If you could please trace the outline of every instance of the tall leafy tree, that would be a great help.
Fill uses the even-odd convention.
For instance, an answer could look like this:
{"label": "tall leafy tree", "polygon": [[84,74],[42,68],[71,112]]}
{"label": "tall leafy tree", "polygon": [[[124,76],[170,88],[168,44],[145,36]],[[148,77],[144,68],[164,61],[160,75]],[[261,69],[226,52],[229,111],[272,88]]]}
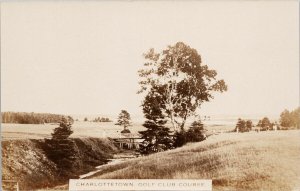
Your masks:
{"label": "tall leafy tree", "polygon": [[286,127],[291,127],[292,125],[292,119],[289,111],[287,110],[285,110],[281,113],[280,118],[280,122],[281,126]]}
{"label": "tall leafy tree", "polygon": [[131,118],[129,113],[125,110],[121,110],[121,111],[118,117],[118,121],[117,121],[116,125],[119,125],[124,127],[124,130],[122,132],[126,133],[130,133],[129,129],[128,131],[128,126],[132,125],[131,124]]}
{"label": "tall leafy tree", "polygon": [[294,110],[291,112],[292,118],[292,119],[293,123],[292,121],[294,128],[295,126],[298,130],[300,127],[300,107],[298,107],[298,108]]}
{"label": "tall leafy tree", "polygon": [[270,130],[273,125],[271,123],[268,117],[264,117],[261,122],[261,126],[262,130]]}
{"label": "tall leafy tree", "polygon": [[280,116],[280,125],[283,127],[288,128],[293,127],[300,128],[300,107],[298,107],[298,108],[290,112],[291,111],[285,110],[283,111]]}
{"label": "tall leafy tree", "polygon": [[259,120],[258,124],[256,125],[261,128],[259,129],[263,131],[269,130],[272,130],[273,126],[273,123],[271,123],[268,117],[264,117],[263,119]]}
{"label": "tall leafy tree", "polygon": [[177,42],[174,46],[169,46],[160,53],[156,53],[152,48],[148,53],[144,54],[145,59],[144,68],[139,71],[139,75],[141,79],[139,83],[141,87],[140,91],[137,93],[149,92],[154,90],[152,89],[161,89],[162,102],[160,108],[162,110],[162,114],[168,118],[174,130],[178,131],[183,128],[188,118],[194,115],[197,109],[204,102],[210,101],[213,97],[213,92],[222,92],[228,90],[224,80],[216,80],[217,72],[214,70],[210,70],[207,65],[203,65],[202,62],[201,57],[196,50],[181,42]]}

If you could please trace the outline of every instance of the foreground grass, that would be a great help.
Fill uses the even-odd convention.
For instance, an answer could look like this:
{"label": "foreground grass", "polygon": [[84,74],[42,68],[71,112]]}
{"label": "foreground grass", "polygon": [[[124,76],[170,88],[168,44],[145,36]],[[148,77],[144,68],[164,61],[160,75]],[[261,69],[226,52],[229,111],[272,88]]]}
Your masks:
{"label": "foreground grass", "polygon": [[208,140],[198,143],[189,144],[181,148],[136,159],[116,165],[109,166],[90,178],[99,179],[106,179],[110,178],[123,179],[213,179],[213,190],[265,190],[300,190],[300,131],[278,131],[276,132],[265,132],[257,133],[253,132],[240,134],[234,133],[226,133],[215,136],[211,136]]}

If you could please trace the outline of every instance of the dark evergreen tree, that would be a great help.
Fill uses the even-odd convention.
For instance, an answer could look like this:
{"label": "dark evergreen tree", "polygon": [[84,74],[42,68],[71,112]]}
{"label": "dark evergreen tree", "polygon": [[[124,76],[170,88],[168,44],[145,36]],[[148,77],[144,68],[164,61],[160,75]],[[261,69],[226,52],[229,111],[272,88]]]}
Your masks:
{"label": "dark evergreen tree", "polygon": [[204,133],[203,134],[204,128],[204,127],[201,121],[200,120],[198,121],[194,121],[191,125],[188,131],[187,132],[187,141],[190,142],[196,142],[203,141],[206,137]]}
{"label": "dark evergreen tree", "polygon": [[167,150],[172,148],[173,147],[173,143],[172,136],[169,134],[171,133],[169,128],[165,127],[165,125],[167,121],[164,117],[160,108],[161,104],[163,103],[161,97],[158,92],[154,91],[151,91],[145,98],[143,105],[143,111],[146,118],[147,119],[143,125],[147,130],[139,132],[144,140],[141,145],[140,150],[141,154],[149,154],[153,153]]}
{"label": "dark evergreen tree", "polygon": [[51,134],[52,136],[52,140],[57,140],[66,139],[74,132],[71,129],[71,124],[67,119],[63,117],[60,123],[59,127],[55,128],[53,133]]}
{"label": "dark evergreen tree", "polygon": [[77,164],[77,159],[78,149],[74,141],[68,138],[73,132],[71,129],[71,124],[67,119],[63,117],[60,123],[59,127],[55,128],[51,139],[46,139],[45,141],[47,145],[48,152],[48,157],[55,163],[56,163],[59,170],[62,176],[72,173],[72,172]]}

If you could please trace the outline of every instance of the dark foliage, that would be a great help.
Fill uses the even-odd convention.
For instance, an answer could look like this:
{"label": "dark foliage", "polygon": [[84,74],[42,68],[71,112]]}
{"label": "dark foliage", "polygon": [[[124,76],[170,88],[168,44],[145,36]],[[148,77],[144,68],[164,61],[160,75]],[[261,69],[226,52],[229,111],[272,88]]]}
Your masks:
{"label": "dark foliage", "polygon": [[144,126],[148,129],[139,133],[142,134],[142,138],[145,139],[140,147],[140,152],[143,154],[150,154],[152,153],[164,151],[172,148],[173,142],[171,137],[170,136],[170,129],[159,125],[154,122],[149,121],[145,121]]}
{"label": "dark foliage", "polygon": [[247,120],[245,125],[246,131],[251,131],[253,126],[253,124],[251,120]]}
{"label": "dark foliage", "polygon": [[131,118],[129,113],[125,110],[121,110],[120,114],[119,114],[117,123],[114,125],[119,125],[124,127],[124,130],[122,131],[128,130],[130,132],[127,128],[129,127],[127,126],[131,126]]}
{"label": "dark foliage", "polygon": [[240,132],[248,132],[249,130],[248,125],[247,127],[247,122],[244,120],[240,118],[239,118],[237,123],[236,126],[235,131]]}
{"label": "dark foliage", "polygon": [[71,129],[71,124],[67,119],[63,118],[62,119],[59,126],[60,127],[55,128],[51,139],[45,139],[46,147],[48,151],[48,158],[54,162],[57,166],[60,171],[60,175],[64,176],[68,175],[69,176],[74,171],[78,161],[77,162],[78,149],[74,141],[68,138],[73,132]]}
{"label": "dark foliage", "polygon": [[53,123],[59,123],[62,117],[66,117],[67,118],[69,122],[73,123],[74,121],[72,117],[70,116],[66,116],[57,114],[41,113],[37,113],[31,112],[33,113],[21,112],[2,112],[1,115],[2,119],[2,123],[10,123],[29,124],[34,124]]}
{"label": "dark foliage", "polygon": [[280,116],[280,125],[284,128],[290,129],[294,127],[297,129],[299,129],[300,127],[300,107],[298,107],[298,108],[290,112],[291,111],[285,110],[283,111]]}
{"label": "dark foliage", "polygon": [[203,124],[202,125],[201,121],[194,121],[187,132],[187,141],[190,142],[198,142],[202,141],[207,138],[206,137],[204,133],[203,134],[204,129]]}
{"label": "dark foliage", "polygon": [[143,154],[149,154],[153,153],[167,150],[173,148],[173,143],[172,136],[169,134],[171,133],[169,128],[165,127],[166,121],[164,118],[160,109],[161,101],[161,97],[159,97],[159,94],[155,95],[155,91],[151,91],[145,98],[143,105],[143,111],[147,120],[143,125],[147,130],[139,132],[144,140],[140,147],[140,152]]}
{"label": "dark foliage", "polygon": [[184,145],[188,142],[187,137],[187,132],[183,129],[179,130],[181,131],[176,131],[174,135],[174,145],[175,149],[176,147],[180,147]]}
{"label": "dark foliage", "polygon": [[204,128],[202,123],[200,122],[202,121],[194,121],[191,125],[187,131],[183,129],[181,129],[181,131],[175,133],[174,138],[175,142],[174,143],[174,147],[180,147],[184,145],[189,142],[198,142],[202,141],[206,139],[206,135],[204,133]]}
{"label": "dark foliage", "polygon": [[238,132],[248,132],[252,130],[253,124],[251,120],[244,120],[240,118],[239,118],[237,123],[236,126],[235,131]]}
{"label": "dark foliage", "polygon": [[263,131],[272,130],[273,128],[273,126],[274,124],[270,122],[270,120],[266,117],[264,117],[261,121],[260,119],[257,125],[259,128],[260,126],[260,130]]}
{"label": "dark foliage", "polygon": [[124,129],[120,132],[123,133],[131,133],[129,129]]}

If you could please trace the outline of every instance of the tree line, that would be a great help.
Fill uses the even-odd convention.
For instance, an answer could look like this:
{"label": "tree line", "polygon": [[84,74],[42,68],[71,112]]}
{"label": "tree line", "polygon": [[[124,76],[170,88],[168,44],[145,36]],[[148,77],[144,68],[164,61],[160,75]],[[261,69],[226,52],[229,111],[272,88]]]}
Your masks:
{"label": "tree line", "polygon": [[95,122],[112,122],[112,120],[108,119],[110,118],[102,117],[97,117],[92,121]]}
{"label": "tree line", "polygon": [[[275,130],[281,130],[296,129],[300,129],[300,107],[292,111],[284,110],[280,115],[279,123],[275,122],[271,122],[269,118],[265,117],[258,121],[258,122],[256,126],[257,128],[258,126],[260,131]],[[251,120],[244,120],[240,118],[239,118],[234,131],[239,132],[246,132],[251,131],[254,126],[255,128],[255,126]]]}
{"label": "tree line", "polygon": [[[91,122],[111,122],[113,121],[108,118],[104,117],[97,117],[93,119],[92,118]],[[89,120],[86,116],[83,120],[84,122],[88,122]]]}
{"label": "tree line", "polygon": [[279,130],[278,124],[275,122],[271,122],[268,117],[265,117],[260,120],[259,120],[257,124],[255,126],[254,123],[250,120],[246,120],[239,118],[234,131],[239,132],[248,132],[254,129],[252,128],[255,127],[259,127],[259,131],[276,130],[274,129]]}
{"label": "tree line", "polygon": [[1,112],[2,123],[9,123],[28,124],[35,124],[54,123],[58,123],[61,121],[62,117],[66,117],[67,119],[73,123],[74,121],[72,117],[70,116],[66,116],[58,114],[42,113],[38,113],[30,112],[32,113],[26,112]]}

